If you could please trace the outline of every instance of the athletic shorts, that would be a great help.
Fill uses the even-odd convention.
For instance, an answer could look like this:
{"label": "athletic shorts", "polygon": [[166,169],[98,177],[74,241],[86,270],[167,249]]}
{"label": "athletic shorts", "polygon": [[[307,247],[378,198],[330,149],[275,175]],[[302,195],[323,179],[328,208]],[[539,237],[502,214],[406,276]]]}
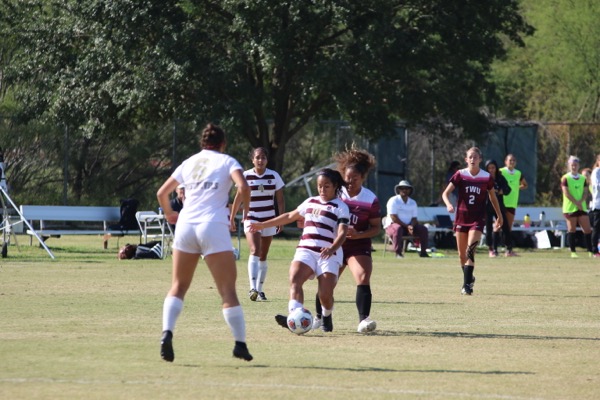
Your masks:
{"label": "athletic shorts", "polygon": [[485,220],[481,220],[475,223],[456,225],[455,223],[454,230],[456,232],[467,232],[475,230],[482,232],[483,232],[485,224]]}
{"label": "athletic shorts", "polygon": [[342,251],[338,250],[335,255],[327,259],[322,259],[320,253],[304,248],[297,248],[294,255],[292,262],[297,261],[304,263],[312,269],[314,273],[308,278],[313,280],[316,275],[317,277],[326,272],[334,274],[336,277],[339,276],[339,271],[342,260]]}
{"label": "athletic shorts", "polygon": [[512,207],[505,207],[505,211],[510,214],[515,215],[516,211],[516,208]]}
{"label": "athletic shorts", "polygon": [[347,265],[348,258],[358,256],[365,256],[372,257],[372,247],[371,243],[367,243],[359,246],[353,245],[352,241],[347,241],[348,246],[343,246],[343,265]]}
{"label": "athletic shorts", "polygon": [[231,236],[229,229],[229,225],[211,222],[195,223],[186,223],[178,222],[172,247],[185,253],[200,254],[204,256],[225,251],[233,251]]}
{"label": "athletic shorts", "polygon": [[[275,235],[277,231],[277,227],[267,227],[257,232],[261,234],[261,236],[262,236],[266,237]],[[254,221],[246,220],[244,222],[244,232],[247,233],[249,232],[250,224]]]}
{"label": "athletic shorts", "polygon": [[566,218],[571,218],[583,216],[588,215],[588,213],[584,211],[579,210],[571,213],[563,213],[563,216]]}

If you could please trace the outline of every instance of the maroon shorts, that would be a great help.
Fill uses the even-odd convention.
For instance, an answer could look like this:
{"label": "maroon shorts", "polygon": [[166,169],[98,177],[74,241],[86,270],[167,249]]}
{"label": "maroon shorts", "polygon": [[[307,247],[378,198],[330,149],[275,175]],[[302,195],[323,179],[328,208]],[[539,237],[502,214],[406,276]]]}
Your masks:
{"label": "maroon shorts", "polygon": [[584,211],[579,210],[571,213],[563,213],[563,216],[566,218],[570,218],[583,216],[588,215],[588,213]]}
{"label": "maroon shorts", "polygon": [[371,257],[372,253],[372,248],[370,243],[368,244],[354,245],[350,239],[343,247],[343,265],[347,265],[348,258],[356,256],[366,256]]}
{"label": "maroon shorts", "polygon": [[454,231],[457,232],[467,232],[475,230],[482,232],[483,232],[485,224],[485,220],[481,220],[474,223],[466,224],[454,225]]}

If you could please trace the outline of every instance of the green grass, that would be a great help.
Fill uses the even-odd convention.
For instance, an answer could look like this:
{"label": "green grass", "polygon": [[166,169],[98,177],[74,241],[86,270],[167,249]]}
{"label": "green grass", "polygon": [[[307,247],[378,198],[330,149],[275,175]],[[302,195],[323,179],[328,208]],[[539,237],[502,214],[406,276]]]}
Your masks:
{"label": "green grass", "polygon": [[[356,334],[357,318],[354,302],[355,286],[347,270],[336,290],[333,333],[312,332],[298,337],[275,325],[273,315],[287,310],[287,269],[297,240],[275,240],[270,256],[269,271],[265,291],[270,301],[256,304],[247,299],[246,261],[239,261],[238,290],[247,320],[248,345],[255,358],[250,364],[231,357],[233,340],[223,319],[216,290],[204,264],[200,264],[175,332],[175,363],[164,363],[159,356],[162,303],[170,284],[170,259],[160,261],[116,260],[117,242],[113,239],[109,251],[102,250],[101,238],[67,237],[47,241],[57,258],[52,262],[43,249],[19,236],[20,247],[9,247],[9,258],[0,259],[0,395],[2,399],[206,399],[291,398],[338,399],[359,398],[404,399],[595,399],[600,391],[600,261],[591,259],[580,249],[580,259],[570,260],[567,250],[522,251],[520,257],[489,259],[483,250],[477,256],[475,296],[460,296],[462,277],[455,252],[447,252],[447,258],[421,259],[414,252],[401,261],[384,255],[378,243],[372,284],[374,299],[371,317],[378,322],[377,332],[367,335]],[[306,306],[314,310],[315,281],[305,284]],[[242,260],[247,257],[246,242],[242,242]]]}

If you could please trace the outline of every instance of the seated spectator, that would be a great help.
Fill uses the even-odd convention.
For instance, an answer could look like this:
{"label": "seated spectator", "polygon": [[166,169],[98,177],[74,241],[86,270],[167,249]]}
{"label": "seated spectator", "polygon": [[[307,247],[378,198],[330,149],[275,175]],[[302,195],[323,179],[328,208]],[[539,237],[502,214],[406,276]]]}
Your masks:
{"label": "seated spectator", "polygon": [[390,198],[387,203],[387,217],[384,224],[385,231],[392,238],[392,245],[397,258],[403,258],[402,237],[405,235],[415,236],[419,238],[420,246],[420,257],[430,257],[426,251],[428,244],[428,228],[422,225],[417,222],[418,208],[416,201],[410,198],[414,189],[407,180],[402,180],[395,187],[395,191],[396,195]]}

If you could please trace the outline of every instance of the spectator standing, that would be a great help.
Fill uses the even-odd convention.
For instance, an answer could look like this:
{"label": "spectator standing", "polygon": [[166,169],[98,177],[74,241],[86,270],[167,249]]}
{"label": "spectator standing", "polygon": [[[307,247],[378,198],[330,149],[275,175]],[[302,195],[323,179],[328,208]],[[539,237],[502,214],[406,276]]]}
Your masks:
{"label": "spectator standing", "polygon": [[[519,200],[520,191],[527,189],[528,184],[521,172],[516,167],[517,162],[516,157],[512,154],[508,154],[505,158],[505,166],[500,169],[501,172],[511,189],[510,193],[505,195],[503,199],[505,208],[505,212],[508,226],[511,232],[514,222],[516,210]],[[516,252],[507,250],[505,254],[506,257],[516,256]]]}
{"label": "spectator standing", "polygon": [[[581,170],[581,174],[585,177],[588,187],[590,194],[588,206],[588,210],[591,210],[591,198],[592,192],[591,177],[592,169],[590,168],[584,168]],[[592,216],[588,214],[590,218],[590,223],[593,227]]]}
{"label": "spectator standing", "polygon": [[397,194],[389,199],[386,206],[387,214],[384,225],[386,232],[392,239],[392,246],[397,258],[403,258],[402,237],[405,235],[418,236],[420,244],[420,257],[430,257],[427,252],[428,242],[428,228],[418,223],[418,206],[416,201],[410,197],[413,191],[412,185],[406,180],[402,180],[395,187],[395,193]]}
{"label": "spectator standing", "polygon": [[[263,290],[263,285],[268,271],[267,258],[273,236],[281,231],[282,226],[271,227],[255,232],[250,232],[250,223],[255,222],[261,222],[272,218],[284,212],[285,204],[283,192],[284,182],[277,172],[267,168],[268,160],[268,152],[265,148],[259,147],[252,150],[250,154],[250,159],[254,167],[244,172],[244,176],[251,189],[249,213],[244,218],[244,231],[249,246],[248,269],[248,274],[250,286],[249,295],[250,300],[267,301],[266,295]],[[231,225],[235,228],[235,217],[241,201],[237,194],[233,202],[230,218]]]}
{"label": "spectator standing", "polygon": [[571,258],[578,258],[576,251],[576,229],[579,224],[584,234],[585,245],[591,258],[594,254],[592,250],[590,221],[587,209],[586,198],[588,194],[588,183],[585,177],[579,173],[579,169],[580,161],[578,157],[573,155],[569,157],[567,164],[569,172],[562,176],[561,181],[561,187],[563,195],[563,204],[562,209],[567,225],[568,237],[571,253]]}
{"label": "spectator standing", "polygon": [[[447,208],[450,213],[456,213],[454,228],[461,267],[463,271],[463,285],[461,293],[465,295],[472,295],[475,281],[474,271],[476,249],[480,241],[485,223],[487,202],[488,196],[496,213],[495,229],[499,229],[504,224],[499,204],[494,191],[494,183],[493,178],[488,172],[481,169],[482,154],[479,148],[473,147],[467,151],[465,160],[468,167],[457,171],[444,191],[442,196]],[[458,201],[456,209],[450,201],[450,193],[458,188]]]}
{"label": "spectator standing", "polygon": [[[513,243],[511,234],[505,214],[505,207],[503,201],[503,197],[512,191],[506,180],[500,172],[496,161],[491,159],[485,162],[485,169],[494,179],[494,191],[496,195],[503,219],[503,224],[501,229],[504,243],[508,254],[513,252]],[[486,210],[486,242],[489,252],[489,257],[493,258],[498,256],[498,246],[502,241],[501,235],[499,230],[494,229],[493,224],[496,217],[496,213],[491,202],[488,198]]]}
{"label": "spectator standing", "polygon": [[[223,153],[226,144],[224,131],[216,125],[208,124],[202,132],[200,139],[201,151],[184,161],[165,182],[157,192],[158,201],[164,212],[167,223],[178,224],[172,247],[173,251],[172,284],[163,304],[163,332],[161,340],[160,353],[163,360],[171,362],[175,359],[172,341],[176,322],[183,308],[183,301],[186,293],[190,286],[199,260],[202,255],[215,282],[218,292],[221,296],[223,316],[235,339],[233,356],[248,361],[253,360],[246,344],[246,330],[244,314],[236,292],[236,279],[237,275],[235,259],[232,247],[227,206],[231,187],[235,184],[244,204],[248,205],[250,191],[242,172],[242,167],[235,159]],[[185,206],[179,214],[173,211],[169,199],[169,195],[180,183],[186,186],[186,199]]]}

